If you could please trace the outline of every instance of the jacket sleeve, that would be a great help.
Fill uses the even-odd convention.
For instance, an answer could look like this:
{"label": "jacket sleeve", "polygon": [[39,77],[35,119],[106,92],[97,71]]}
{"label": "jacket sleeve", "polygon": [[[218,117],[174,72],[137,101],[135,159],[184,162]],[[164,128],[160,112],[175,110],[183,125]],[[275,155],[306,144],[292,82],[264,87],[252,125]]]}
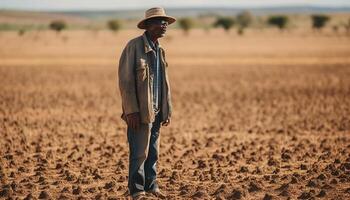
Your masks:
{"label": "jacket sleeve", "polygon": [[139,112],[139,109],[136,91],[135,66],[135,54],[136,48],[134,47],[132,43],[128,43],[126,47],[124,49],[120,58],[119,63],[118,75],[119,81],[119,87],[121,95],[122,100],[123,114],[127,115],[131,113]]}

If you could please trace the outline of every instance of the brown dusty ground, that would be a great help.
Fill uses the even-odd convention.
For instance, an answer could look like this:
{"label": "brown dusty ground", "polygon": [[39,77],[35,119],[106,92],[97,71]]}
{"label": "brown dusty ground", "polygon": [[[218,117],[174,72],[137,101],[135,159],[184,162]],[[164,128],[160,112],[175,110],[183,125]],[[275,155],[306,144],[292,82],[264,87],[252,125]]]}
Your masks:
{"label": "brown dusty ground", "polygon": [[[259,33],[249,32],[243,37],[215,30],[207,34],[197,29],[187,37],[175,30],[170,30],[168,36],[161,41],[167,52],[173,97],[174,111],[171,127],[161,128],[161,149],[159,167],[159,180],[161,188],[169,199],[350,199],[350,38],[345,36],[313,35],[309,33],[276,33],[267,31]],[[14,33],[0,33],[0,199],[123,199],[127,190],[128,149],[124,124],[120,118],[120,99],[117,87],[117,64],[121,49],[129,39],[141,33],[136,31],[124,31],[115,35],[108,32],[88,32],[72,31],[57,35],[51,32],[27,33],[21,38]]]}

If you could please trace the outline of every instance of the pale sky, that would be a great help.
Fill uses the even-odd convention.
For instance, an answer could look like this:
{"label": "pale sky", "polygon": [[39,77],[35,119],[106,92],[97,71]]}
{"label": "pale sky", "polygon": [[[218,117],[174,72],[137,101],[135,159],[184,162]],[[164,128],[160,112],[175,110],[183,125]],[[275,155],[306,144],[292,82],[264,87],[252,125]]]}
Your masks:
{"label": "pale sky", "polygon": [[110,9],[108,10],[117,9],[142,9],[157,6],[161,6],[167,8],[178,7],[182,8],[189,7],[240,7],[263,7],[278,6],[295,5],[314,6],[337,7],[350,7],[350,0],[0,0],[0,9],[40,10],[101,10]]}

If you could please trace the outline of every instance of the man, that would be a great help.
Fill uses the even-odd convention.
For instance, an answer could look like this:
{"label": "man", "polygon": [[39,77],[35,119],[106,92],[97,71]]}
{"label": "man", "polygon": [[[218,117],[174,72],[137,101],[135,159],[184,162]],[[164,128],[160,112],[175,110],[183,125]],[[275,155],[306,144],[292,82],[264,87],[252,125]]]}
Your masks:
{"label": "man", "polygon": [[160,197],[164,197],[159,188],[156,178],[157,173],[156,166],[158,158],[160,125],[166,126],[170,124],[171,110],[170,90],[167,72],[167,65],[164,50],[158,42],[158,38],[164,37],[168,25],[174,23],[176,19],[166,15],[163,8],[151,8],[145,12],[145,18],[138,23],[138,28],[147,30],[142,35],[128,42],[122,53],[119,63],[119,86],[122,99],[122,107],[123,111],[122,118],[127,122],[127,134],[130,154],[129,159],[129,175],[128,186],[130,194],[133,199],[140,199],[148,192]]}

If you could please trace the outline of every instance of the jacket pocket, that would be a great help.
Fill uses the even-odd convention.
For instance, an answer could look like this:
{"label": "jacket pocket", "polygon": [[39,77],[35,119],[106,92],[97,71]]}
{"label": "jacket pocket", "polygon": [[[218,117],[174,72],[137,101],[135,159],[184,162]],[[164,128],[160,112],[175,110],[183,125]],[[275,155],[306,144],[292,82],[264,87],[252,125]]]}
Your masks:
{"label": "jacket pocket", "polygon": [[148,69],[147,71],[148,65],[145,63],[143,63],[137,67],[136,70],[137,80],[140,81],[145,81],[147,78],[147,73]]}

